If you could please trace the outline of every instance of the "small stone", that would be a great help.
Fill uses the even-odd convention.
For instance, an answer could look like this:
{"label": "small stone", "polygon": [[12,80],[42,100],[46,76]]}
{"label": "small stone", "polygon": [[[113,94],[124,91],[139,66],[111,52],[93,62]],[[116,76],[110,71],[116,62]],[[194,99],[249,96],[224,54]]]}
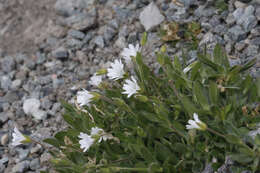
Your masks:
{"label": "small stone", "polygon": [[44,97],[41,101],[41,107],[45,109],[46,110],[50,109],[52,105],[52,102],[47,98],[49,97]]}
{"label": "small stone", "polygon": [[16,64],[14,58],[10,56],[6,56],[6,57],[0,60],[1,65],[1,69],[5,72],[8,73],[14,70],[16,66]]}
{"label": "small stone", "polygon": [[28,157],[29,153],[29,150],[28,149],[18,148],[16,150],[18,153],[19,159],[20,161],[24,160]]}
{"label": "small stone", "polygon": [[67,51],[64,47],[59,47],[59,48],[53,51],[52,54],[54,57],[55,58],[63,60],[68,58],[69,55]]}
{"label": "small stone", "polygon": [[10,173],[23,173],[29,169],[30,161],[24,160],[26,161],[23,161],[17,164],[12,168],[12,172]]}
{"label": "small stone", "polygon": [[147,31],[158,25],[163,22],[165,18],[160,12],[157,6],[152,2],[146,7],[144,9],[140,14],[139,18],[141,23],[144,27],[146,31]]}
{"label": "small stone", "polygon": [[94,41],[95,44],[101,48],[104,48],[105,45],[104,40],[102,36],[96,36],[93,41]]}
{"label": "small stone", "polygon": [[239,42],[235,44],[235,48],[237,51],[241,51],[245,48],[246,44],[243,42]]}
{"label": "small stone", "polygon": [[6,145],[7,145],[9,139],[8,138],[8,134],[4,134],[1,138],[1,145],[5,146]]}
{"label": "small stone", "polygon": [[46,152],[42,154],[40,158],[40,163],[43,164],[49,162],[49,160],[53,157],[47,152]]}
{"label": "small stone", "polygon": [[17,79],[13,81],[12,84],[11,88],[14,89],[19,89],[21,87],[22,83],[23,82],[19,79]]}
{"label": "small stone", "polygon": [[255,15],[258,21],[260,21],[260,7],[258,7],[255,12]]}
{"label": "small stone", "polygon": [[225,20],[228,26],[232,26],[236,21],[235,17],[233,16],[235,15],[229,14],[226,19],[227,20]]}
{"label": "small stone", "polygon": [[68,48],[72,49],[76,49],[77,50],[82,48],[83,44],[83,42],[77,39],[71,38],[73,39],[68,39],[67,42]]}
{"label": "small stone", "polygon": [[245,50],[245,51],[248,57],[249,56],[256,56],[258,54],[258,50],[259,46],[255,45],[249,45]]}
{"label": "small stone", "polygon": [[11,88],[12,82],[9,76],[2,76],[1,79],[0,83],[1,81],[1,88],[5,91],[7,91]]}
{"label": "small stone", "polygon": [[[8,156],[2,156],[2,159],[0,159],[0,165],[2,163],[3,164],[7,164],[9,160]],[[0,172],[1,172],[1,171],[0,170]]]}
{"label": "small stone", "polygon": [[30,163],[30,169],[33,170],[38,170],[36,169],[40,168],[40,162],[39,158],[37,158],[33,159]]}
{"label": "small stone", "polygon": [[237,22],[240,20],[244,13],[244,9],[242,8],[238,8],[232,13],[234,18]]}
{"label": "small stone", "polygon": [[137,32],[133,32],[129,34],[128,39],[128,43],[135,44],[137,41],[138,37],[138,33]]}
{"label": "small stone", "polygon": [[33,154],[40,152],[42,148],[38,143],[36,146],[31,148],[30,153]]}
{"label": "small stone", "polygon": [[85,36],[85,34],[83,32],[75,30],[71,29],[73,30],[69,30],[68,32],[68,35],[76,39],[78,39],[83,40]]}
{"label": "small stone", "polygon": [[0,173],[4,173],[5,167],[5,165],[4,164],[0,162]]}
{"label": "small stone", "polygon": [[0,115],[0,125],[5,123],[5,121],[6,123],[8,119],[11,113],[12,112],[6,112],[8,113],[4,112],[1,112]]}
{"label": "small stone", "polygon": [[215,9],[210,7],[208,8],[207,6],[207,8],[204,6],[199,6],[199,8],[197,8],[194,12],[195,15],[199,17],[212,17],[210,16],[214,15],[215,11]]}
{"label": "small stone", "polygon": [[22,64],[27,58],[28,60],[28,56],[22,53],[18,53],[18,55],[17,53],[15,57],[14,57],[17,64]]}
{"label": "small stone", "polygon": [[253,39],[250,41],[250,44],[256,45],[260,46],[260,37],[257,37]]}
{"label": "small stone", "polygon": [[27,61],[26,59],[25,65],[28,69],[33,70],[35,70],[36,66],[36,62],[34,60],[28,59]]}
{"label": "small stone", "polygon": [[228,32],[232,40],[237,42],[242,40],[246,38],[246,32],[242,30],[242,29],[239,25],[235,25],[235,26],[229,29]]}
{"label": "small stone", "polygon": [[42,110],[37,110],[33,112],[32,111],[32,116],[37,120],[45,120],[47,117],[47,112],[46,112]]}
{"label": "small stone", "polygon": [[240,1],[235,1],[235,3],[234,4],[236,8],[245,8],[247,5],[244,3]]}
{"label": "small stone", "polygon": [[8,91],[4,97],[4,100],[7,102],[11,103],[15,101],[19,100],[19,96],[17,91]]}
{"label": "small stone", "polygon": [[38,52],[36,54],[36,62],[38,65],[42,64],[47,60],[45,54]]}
{"label": "small stone", "polygon": [[57,103],[54,103],[52,109],[53,112],[56,113],[61,109],[61,105],[58,101]]}
{"label": "small stone", "polygon": [[104,40],[106,43],[106,44],[110,44],[109,43],[117,33],[118,32],[114,29],[110,27],[105,27],[104,36],[103,34]]}
{"label": "small stone", "polygon": [[253,15],[251,15],[243,18],[243,22],[242,25],[246,32],[247,30],[247,32],[254,28],[257,24],[257,21],[255,16]]}
{"label": "small stone", "polygon": [[36,111],[40,108],[40,100],[34,98],[30,98],[30,99],[25,100],[23,104],[23,109],[26,115],[27,114],[31,114]]}
{"label": "small stone", "polygon": [[119,37],[118,38],[115,43],[115,44],[117,47],[122,49],[126,47],[126,41],[125,37],[121,36]]}

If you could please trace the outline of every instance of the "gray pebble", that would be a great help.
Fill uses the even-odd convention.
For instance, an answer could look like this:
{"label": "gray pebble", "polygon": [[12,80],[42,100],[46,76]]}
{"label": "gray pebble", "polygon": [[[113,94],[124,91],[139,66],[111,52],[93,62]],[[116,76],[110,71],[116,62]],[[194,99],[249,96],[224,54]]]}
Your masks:
{"label": "gray pebble", "polygon": [[53,57],[59,59],[63,60],[68,58],[68,54],[67,50],[63,47],[60,47],[56,49],[52,52]]}
{"label": "gray pebble", "polygon": [[12,86],[12,82],[9,76],[2,76],[0,81],[1,83],[1,87],[4,91],[8,91],[11,87]]}
{"label": "gray pebble", "polygon": [[40,168],[40,162],[39,158],[37,158],[33,159],[30,163],[30,169],[33,170],[38,170],[36,169]]}
{"label": "gray pebble", "polygon": [[28,170],[30,165],[30,161],[24,160],[26,161],[23,161],[17,164],[12,168],[12,172],[10,173],[23,173]]}
{"label": "gray pebble", "polygon": [[19,100],[18,92],[14,91],[8,91],[4,97],[4,100],[7,102],[11,103],[15,101]]}
{"label": "gray pebble", "polygon": [[233,40],[237,42],[242,40],[246,38],[246,33],[239,25],[235,25],[235,26],[229,29],[228,32],[232,40]]}
{"label": "gray pebble", "polygon": [[5,72],[8,73],[15,69],[16,65],[16,64],[13,57],[9,56],[6,56],[6,57],[0,60],[1,65],[1,69]]}
{"label": "gray pebble", "polygon": [[68,35],[76,39],[80,39],[80,40],[84,39],[85,35],[83,32],[72,29],[73,30],[69,30],[68,32]]}
{"label": "gray pebble", "polygon": [[104,48],[105,45],[104,40],[102,36],[96,36],[93,41],[94,41],[95,44],[101,48]]}
{"label": "gray pebble", "polygon": [[260,46],[260,37],[257,37],[253,38],[250,42],[250,44],[256,45]]}
{"label": "gray pebble", "polygon": [[1,138],[0,143],[1,141],[1,145],[6,146],[9,140],[8,135],[9,134],[4,134]]}

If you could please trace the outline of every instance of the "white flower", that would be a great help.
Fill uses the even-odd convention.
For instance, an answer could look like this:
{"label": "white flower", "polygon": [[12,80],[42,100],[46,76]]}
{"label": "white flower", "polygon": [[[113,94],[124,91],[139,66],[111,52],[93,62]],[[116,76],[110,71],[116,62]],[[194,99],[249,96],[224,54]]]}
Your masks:
{"label": "white flower", "polygon": [[100,143],[102,140],[107,141],[105,140],[110,139],[110,135],[106,134],[103,129],[96,127],[92,127],[91,130],[91,136],[99,135],[98,136],[100,137],[98,141]]}
{"label": "white flower", "polygon": [[13,146],[17,146],[22,144],[31,142],[30,138],[24,135],[23,135],[15,126],[14,131],[12,134],[13,139],[12,140],[12,144]]}
{"label": "white flower", "polygon": [[114,63],[111,63],[111,68],[108,68],[107,71],[107,77],[108,75],[109,79],[116,80],[123,78],[124,72],[125,74],[123,67],[124,69],[124,66],[121,61],[122,60],[115,60]]}
{"label": "white flower", "polygon": [[77,94],[77,102],[80,106],[89,105],[90,102],[94,96],[88,91],[83,89],[82,91],[78,91]]}
{"label": "white flower", "polygon": [[83,152],[86,152],[94,142],[96,140],[94,139],[90,136],[87,134],[81,132],[79,136],[78,137],[82,139],[80,141],[79,139],[80,148],[83,149]]}
{"label": "white flower", "polygon": [[199,119],[197,114],[195,113],[193,114],[194,120],[189,120],[188,123],[190,124],[186,125],[187,130],[188,129],[192,129],[205,130],[207,129],[207,125],[201,121]]}
{"label": "white flower", "polygon": [[97,86],[102,82],[102,76],[98,75],[96,75],[96,72],[90,79],[89,83],[92,85]]}
{"label": "white flower", "polygon": [[124,48],[121,54],[125,60],[127,64],[131,64],[131,59],[132,55],[134,57],[136,57],[137,52],[140,51],[140,47],[138,43],[136,46],[135,46],[131,44],[130,43],[128,47],[130,48]]}
{"label": "white flower", "polygon": [[130,81],[128,78],[125,82],[126,82],[123,86],[123,88],[125,91],[121,93],[126,94],[129,96],[127,96],[128,98],[132,96],[133,94],[137,93],[138,90],[140,90],[140,88],[138,84],[137,83],[136,79],[132,76]]}

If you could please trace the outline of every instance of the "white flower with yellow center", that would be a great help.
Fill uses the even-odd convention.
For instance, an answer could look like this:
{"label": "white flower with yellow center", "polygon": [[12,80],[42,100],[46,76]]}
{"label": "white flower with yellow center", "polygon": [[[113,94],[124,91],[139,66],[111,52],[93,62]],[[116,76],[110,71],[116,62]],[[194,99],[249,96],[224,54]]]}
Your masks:
{"label": "white flower with yellow center", "polygon": [[91,130],[91,136],[93,137],[94,136],[98,136],[99,138],[98,142],[100,143],[102,140],[105,141],[108,139],[111,139],[111,135],[105,133],[103,129],[96,127],[92,127]]}
{"label": "white flower with yellow center", "polygon": [[96,72],[90,79],[89,83],[94,86],[99,86],[99,85],[102,81],[102,76],[98,75],[96,75]]}
{"label": "white flower with yellow center", "polygon": [[14,129],[14,132],[12,134],[13,139],[12,140],[12,144],[13,146],[17,146],[23,144],[32,142],[31,141],[31,139],[27,136],[22,134],[17,128],[16,126]]}
{"label": "white flower with yellow center", "polygon": [[78,137],[82,140],[79,140],[80,148],[83,149],[83,152],[86,152],[93,144],[95,140],[96,139],[94,139],[89,135],[81,132],[79,136]]}
{"label": "white flower with yellow center", "polygon": [[76,100],[79,105],[80,106],[88,105],[86,106],[88,106],[90,102],[91,102],[93,97],[95,97],[88,91],[83,89],[82,91],[78,91],[77,94],[77,98]]}
{"label": "white flower with yellow center", "polygon": [[196,113],[193,114],[194,120],[189,120],[188,123],[190,124],[186,125],[186,129],[192,129],[205,130],[207,129],[207,125],[198,118],[198,114]]}
{"label": "white flower with yellow center", "polygon": [[130,81],[129,79],[125,80],[125,84],[123,86],[124,93],[123,91],[122,93],[127,95],[128,98],[132,96],[133,94],[138,93],[136,92],[140,90],[139,84],[138,86],[136,79],[132,76]]}
{"label": "white flower with yellow center", "polygon": [[136,57],[138,51],[140,51],[140,47],[138,43],[135,47],[133,44],[129,44],[128,48],[124,48],[121,54],[125,60],[125,61],[127,64],[131,64],[132,60],[131,62],[132,58],[130,57]]}
{"label": "white flower with yellow center", "polygon": [[111,63],[111,68],[108,68],[107,71],[107,77],[108,75],[109,79],[116,80],[123,78],[124,74],[125,74],[124,70],[124,66],[122,62],[120,61],[122,60],[115,60],[114,63]]}

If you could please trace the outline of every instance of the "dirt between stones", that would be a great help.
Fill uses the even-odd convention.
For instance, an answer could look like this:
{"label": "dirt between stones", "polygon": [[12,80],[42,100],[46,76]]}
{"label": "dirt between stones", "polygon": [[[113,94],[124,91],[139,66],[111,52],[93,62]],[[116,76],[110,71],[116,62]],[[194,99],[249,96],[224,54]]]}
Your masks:
{"label": "dirt between stones", "polygon": [[53,19],[55,19],[55,12],[53,8],[56,0],[0,0],[0,49],[8,54],[18,53],[16,52],[33,53],[36,49],[36,45],[42,41],[47,35],[47,27],[52,24]]}

